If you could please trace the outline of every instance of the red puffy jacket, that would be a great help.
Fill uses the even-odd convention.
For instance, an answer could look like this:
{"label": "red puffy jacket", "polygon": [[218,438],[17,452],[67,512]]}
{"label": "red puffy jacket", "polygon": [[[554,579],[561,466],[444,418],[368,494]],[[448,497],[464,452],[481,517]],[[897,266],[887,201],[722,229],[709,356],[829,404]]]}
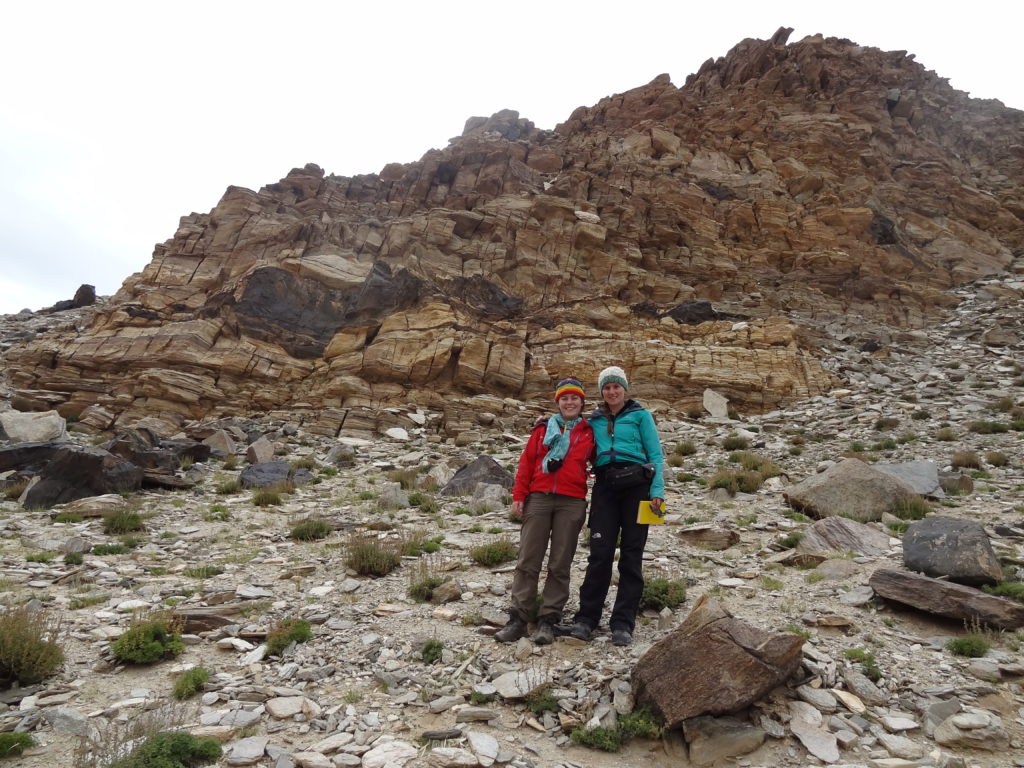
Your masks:
{"label": "red puffy jacket", "polygon": [[531,492],[555,493],[578,498],[585,498],[587,494],[587,463],[594,449],[594,438],[592,429],[586,420],[581,419],[574,427],[570,435],[570,446],[559,470],[545,474],[541,464],[549,449],[543,443],[548,422],[543,422],[535,427],[520,457],[512,492],[513,501],[524,501]]}

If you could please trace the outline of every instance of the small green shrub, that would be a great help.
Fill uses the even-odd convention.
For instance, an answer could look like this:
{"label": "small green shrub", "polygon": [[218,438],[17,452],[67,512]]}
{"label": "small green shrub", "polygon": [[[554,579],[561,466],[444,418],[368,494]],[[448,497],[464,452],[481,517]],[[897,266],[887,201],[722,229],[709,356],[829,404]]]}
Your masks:
{"label": "small green shrub", "polygon": [[609,752],[618,752],[622,746],[621,735],[617,729],[602,727],[587,728],[583,726],[578,726],[570,732],[570,738],[575,744],[597,750]]}
{"label": "small green shrub", "polygon": [[518,552],[517,545],[507,538],[503,538],[496,541],[473,548],[469,553],[471,558],[476,562],[486,567],[492,567],[516,559]]}
{"label": "small green shrub", "polygon": [[967,636],[958,638],[952,638],[946,643],[945,648],[955,655],[972,658],[978,658],[982,657],[987,653],[991,646],[990,642],[983,636],[979,634],[972,634]]}
{"label": "small green shrub", "polygon": [[35,740],[30,734],[24,733],[0,733],[0,759],[10,757],[21,755],[24,750],[35,745]]}
{"label": "small green shrub", "polygon": [[883,417],[876,420],[874,424],[875,431],[882,431],[893,428],[898,426],[900,422],[898,418],[890,417]]}
{"label": "small green shrub", "polygon": [[438,574],[426,574],[411,581],[408,588],[407,593],[409,597],[417,602],[428,602],[432,598],[434,590],[447,580]]}
{"label": "small green shrub", "polygon": [[671,580],[661,577],[657,577],[645,581],[640,603],[640,610],[648,610],[660,611],[667,607],[673,610],[686,601],[686,586],[684,582],[676,580]]}
{"label": "small green shrub", "polygon": [[127,511],[119,511],[105,515],[103,529],[105,533],[115,535],[144,530],[144,524],[142,518],[138,513]]}
{"label": "small green shrub", "polygon": [[725,450],[735,451],[733,450],[745,450],[749,448],[749,440],[746,438],[734,435],[730,435],[723,439],[722,446]]}
{"label": "small green shrub", "polygon": [[983,585],[982,590],[993,595],[1004,597],[1022,602],[1024,602],[1024,583],[1016,582],[1001,582],[995,585]]}
{"label": "small green shrub", "polygon": [[175,682],[173,694],[177,699],[182,700],[187,699],[195,695],[209,679],[211,671],[205,667],[201,666],[196,666],[180,674]]}
{"label": "small green shrub", "polygon": [[1009,432],[1010,426],[998,422],[983,420],[978,421],[973,421],[968,424],[968,428],[972,433],[981,434],[994,434]]}
{"label": "small green shrub", "polygon": [[794,623],[789,623],[784,627],[784,631],[790,633],[797,635],[806,640],[811,638],[811,633],[807,628]]}
{"label": "small green shrub", "polygon": [[942,427],[935,434],[935,439],[940,441],[949,442],[953,441],[957,439],[957,434],[955,430],[949,427]]}
{"label": "small green shrub", "polygon": [[130,548],[122,544],[103,544],[93,547],[92,554],[99,556],[127,554],[130,550]]}
{"label": "small green shrub", "polygon": [[184,650],[184,646],[179,635],[174,634],[170,620],[165,616],[157,615],[149,618],[136,620],[128,630],[114,641],[112,648],[114,656],[121,661],[137,664],[153,664],[168,656],[179,656]]}
{"label": "small green shrub", "polygon": [[268,655],[279,656],[292,643],[303,643],[312,638],[311,626],[308,621],[288,618],[278,621],[267,634],[266,641],[266,651]]}
{"label": "small green shrub", "polygon": [[383,576],[394,570],[401,563],[401,556],[398,550],[398,543],[394,541],[383,541],[374,536],[365,534],[355,534],[349,538],[346,547],[346,555],[345,564],[361,575]]}
{"label": "small green shrub", "polygon": [[34,611],[22,606],[9,609],[0,614],[0,680],[17,682],[22,685],[34,684],[54,673],[64,660],[64,653],[57,641],[60,627],[60,619],[51,619],[42,611]]}
{"label": "small green shrub", "polygon": [[311,471],[315,471],[318,466],[317,462],[311,457],[305,457],[294,460],[289,464],[292,471],[303,469]]}
{"label": "small green shrub", "polygon": [[931,415],[929,411],[923,409],[919,409],[912,412],[910,415],[912,420],[925,420],[930,419]]}
{"label": "small green shrub", "polygon": [[421,659],[424,664],[432,664],[441,659],[444,648],[444,643],[435,638],[426,641],[421,648]]}
{"label": "small green shrub", "polygon": [[231,520],[231,513],[224,504],[216,503],[209,506],[208,512],[203,515],[203,520],[209,522],[226,522]]}
{"label": "small green shrub", "polygon": [[779,591],[784,587],[784,583],[780,580],[773,577],[765,576],[761,578],[761,583],[763,588],[769,591]]}
{"label": "small green shrub", "polygon": [[331,533],[332,527],[326,520],[320,519],[309,519],[298,522],[291,530],[290,538],[300,541],[311,541],[323,539]]}
{"label": "small green shrub", "polygon": [[65,554],[63,560],[66,565],[81,565],[84,561],[84,557],[82,553],[74,552]]}
{"label": "small green shrub", "polygon": [[897,449],[897,441],[892,438],[885,438],[885,439],[878,441],[871,446],[871,450],[876,451],[889,451]]}
{"label": "small green shrub", "polygon": [[894,535],[900,536],[906,532],[910,524],[908,521],[894,521],[887,523],[887,527]]}
{"label": "small green shrub", "polygon": [[710,488],[721,488],[727,491],[730,496],[734,496],[739,490],[739,483],[736,473],[723,470],[718,472],[707,481]]}
{"label": "small green shrub", "polygon": [[931,505],[922,497],[915,495],[901,498],[896,501],[890,511],[892,515],[903,520],[918,520],[923,518],[932,511]]}
{"label": "small green shrub", "polygon": [[26,562],[39,563],[48,563],[57,557],[57,552],[45,551],[30,554],[26,556]]}
{"label": "small green shrub", "polygon": [[545,712],[559,712],[559,705],[557,700],[552,693],[548,684],[543,684],[532,690],[526,695],[524,700],[528,709],[536,715],[541,715]]}
{"label": "small green shrub", "polygon": [[213,738],[199,739],[186,732],[173,733],[159,733],[150,737],[136,748],[126,757],[108,765],[107,768],[190,768],[214,762],[221,758],[221,745]]}
{"label": "small green shrub", "polygon": [[624,740],[635,738],[642,738],[657,739],[661,737],[664,729],[664,724],[648,707],[641,707],[629,713],[620,716],[618,722],[618,728]]}
{"label": "small green shrub", "polygon": [[477,706],[489,703],[494,701],[497,695],[493,694],[486,694],[476,691],[471,691],[469,698],[469,702],[474,705]]}
{"label": "small green shrub", "polygon": [[845,649],[843,652],[844,657],[860,665],[864,674],[871,680],[876,682],[880,680],[882,676],[881,672],[877,665],[876,659],[873,653],[859,647],[857,648]]}

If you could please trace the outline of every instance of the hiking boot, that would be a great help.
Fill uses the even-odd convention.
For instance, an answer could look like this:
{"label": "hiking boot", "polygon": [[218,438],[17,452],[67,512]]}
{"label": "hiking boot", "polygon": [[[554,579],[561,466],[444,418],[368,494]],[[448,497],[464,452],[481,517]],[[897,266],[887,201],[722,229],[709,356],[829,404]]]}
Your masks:
{"label": "hiking boot", "polygon": [[632,644],[633,640],[631,632],[623,627],[612,631],[611,640],[612,644],[618,646],[628,646]]}
{"label": "hiking boot", "polygon": [[495,633],[494,638],[497,642],[506,643],[513,642],[527,635],[528,630],[526,622],[519,618],[512,618],[502,629]]}
{"label": "hiking boot", "polygon": [[553,643],[554,637],[554,629],[551,622],[542,620],[539,624],[537,630],[531,638],[534,643],[538,645],[547,645]]}
{"label": "hiking boot", "polygon": [[590,641],[593,630],[590,626],[583,622],[577,621],[572,627],[569,633],[569,635],[577,639],[585,641]]}

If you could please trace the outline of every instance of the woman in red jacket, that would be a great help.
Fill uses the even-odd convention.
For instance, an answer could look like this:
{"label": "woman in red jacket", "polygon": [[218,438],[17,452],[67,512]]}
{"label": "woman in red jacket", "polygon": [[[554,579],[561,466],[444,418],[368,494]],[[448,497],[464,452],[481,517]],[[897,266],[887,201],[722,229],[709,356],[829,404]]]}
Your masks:
{"label": "woman in red jacket", "polygon": [[560,622],[569,594],[570,570],[586,511],[587,465],[594,447],[593,431],[582,415],[585,393],[578,379],[567,378],[558,383],[554,396],[559,412],[535,426],[520,458],[512,494],[512,513],[523,518],[517,566],[512,586],[510,620],[494,637],[498,642],[512,642],[526,635],[528,621],[535,607],[540,570],[549,544],[548,568],[543,591],[543,602],[538,614],[538,628],[532,638],[539,645],[553,643],[554,626]]}

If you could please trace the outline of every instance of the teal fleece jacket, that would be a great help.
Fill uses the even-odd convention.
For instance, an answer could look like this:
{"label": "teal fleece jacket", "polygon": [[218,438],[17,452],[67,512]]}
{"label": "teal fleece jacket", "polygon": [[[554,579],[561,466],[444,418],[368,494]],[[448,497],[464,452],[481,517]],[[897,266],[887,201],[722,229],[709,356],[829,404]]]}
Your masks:
{"label": "teal fleece jacket", "polygon": [[612,427],[610,435],[608,427],[609,417],[600,409],[596,409],[589,417],[595,440],[595,469],[614,461],[622,461],[654,464],[656,471],[650,487],[651,498],[664,498],[663,455],[653,416],[636,401],[628,400],[621,411],[611,418]]}

